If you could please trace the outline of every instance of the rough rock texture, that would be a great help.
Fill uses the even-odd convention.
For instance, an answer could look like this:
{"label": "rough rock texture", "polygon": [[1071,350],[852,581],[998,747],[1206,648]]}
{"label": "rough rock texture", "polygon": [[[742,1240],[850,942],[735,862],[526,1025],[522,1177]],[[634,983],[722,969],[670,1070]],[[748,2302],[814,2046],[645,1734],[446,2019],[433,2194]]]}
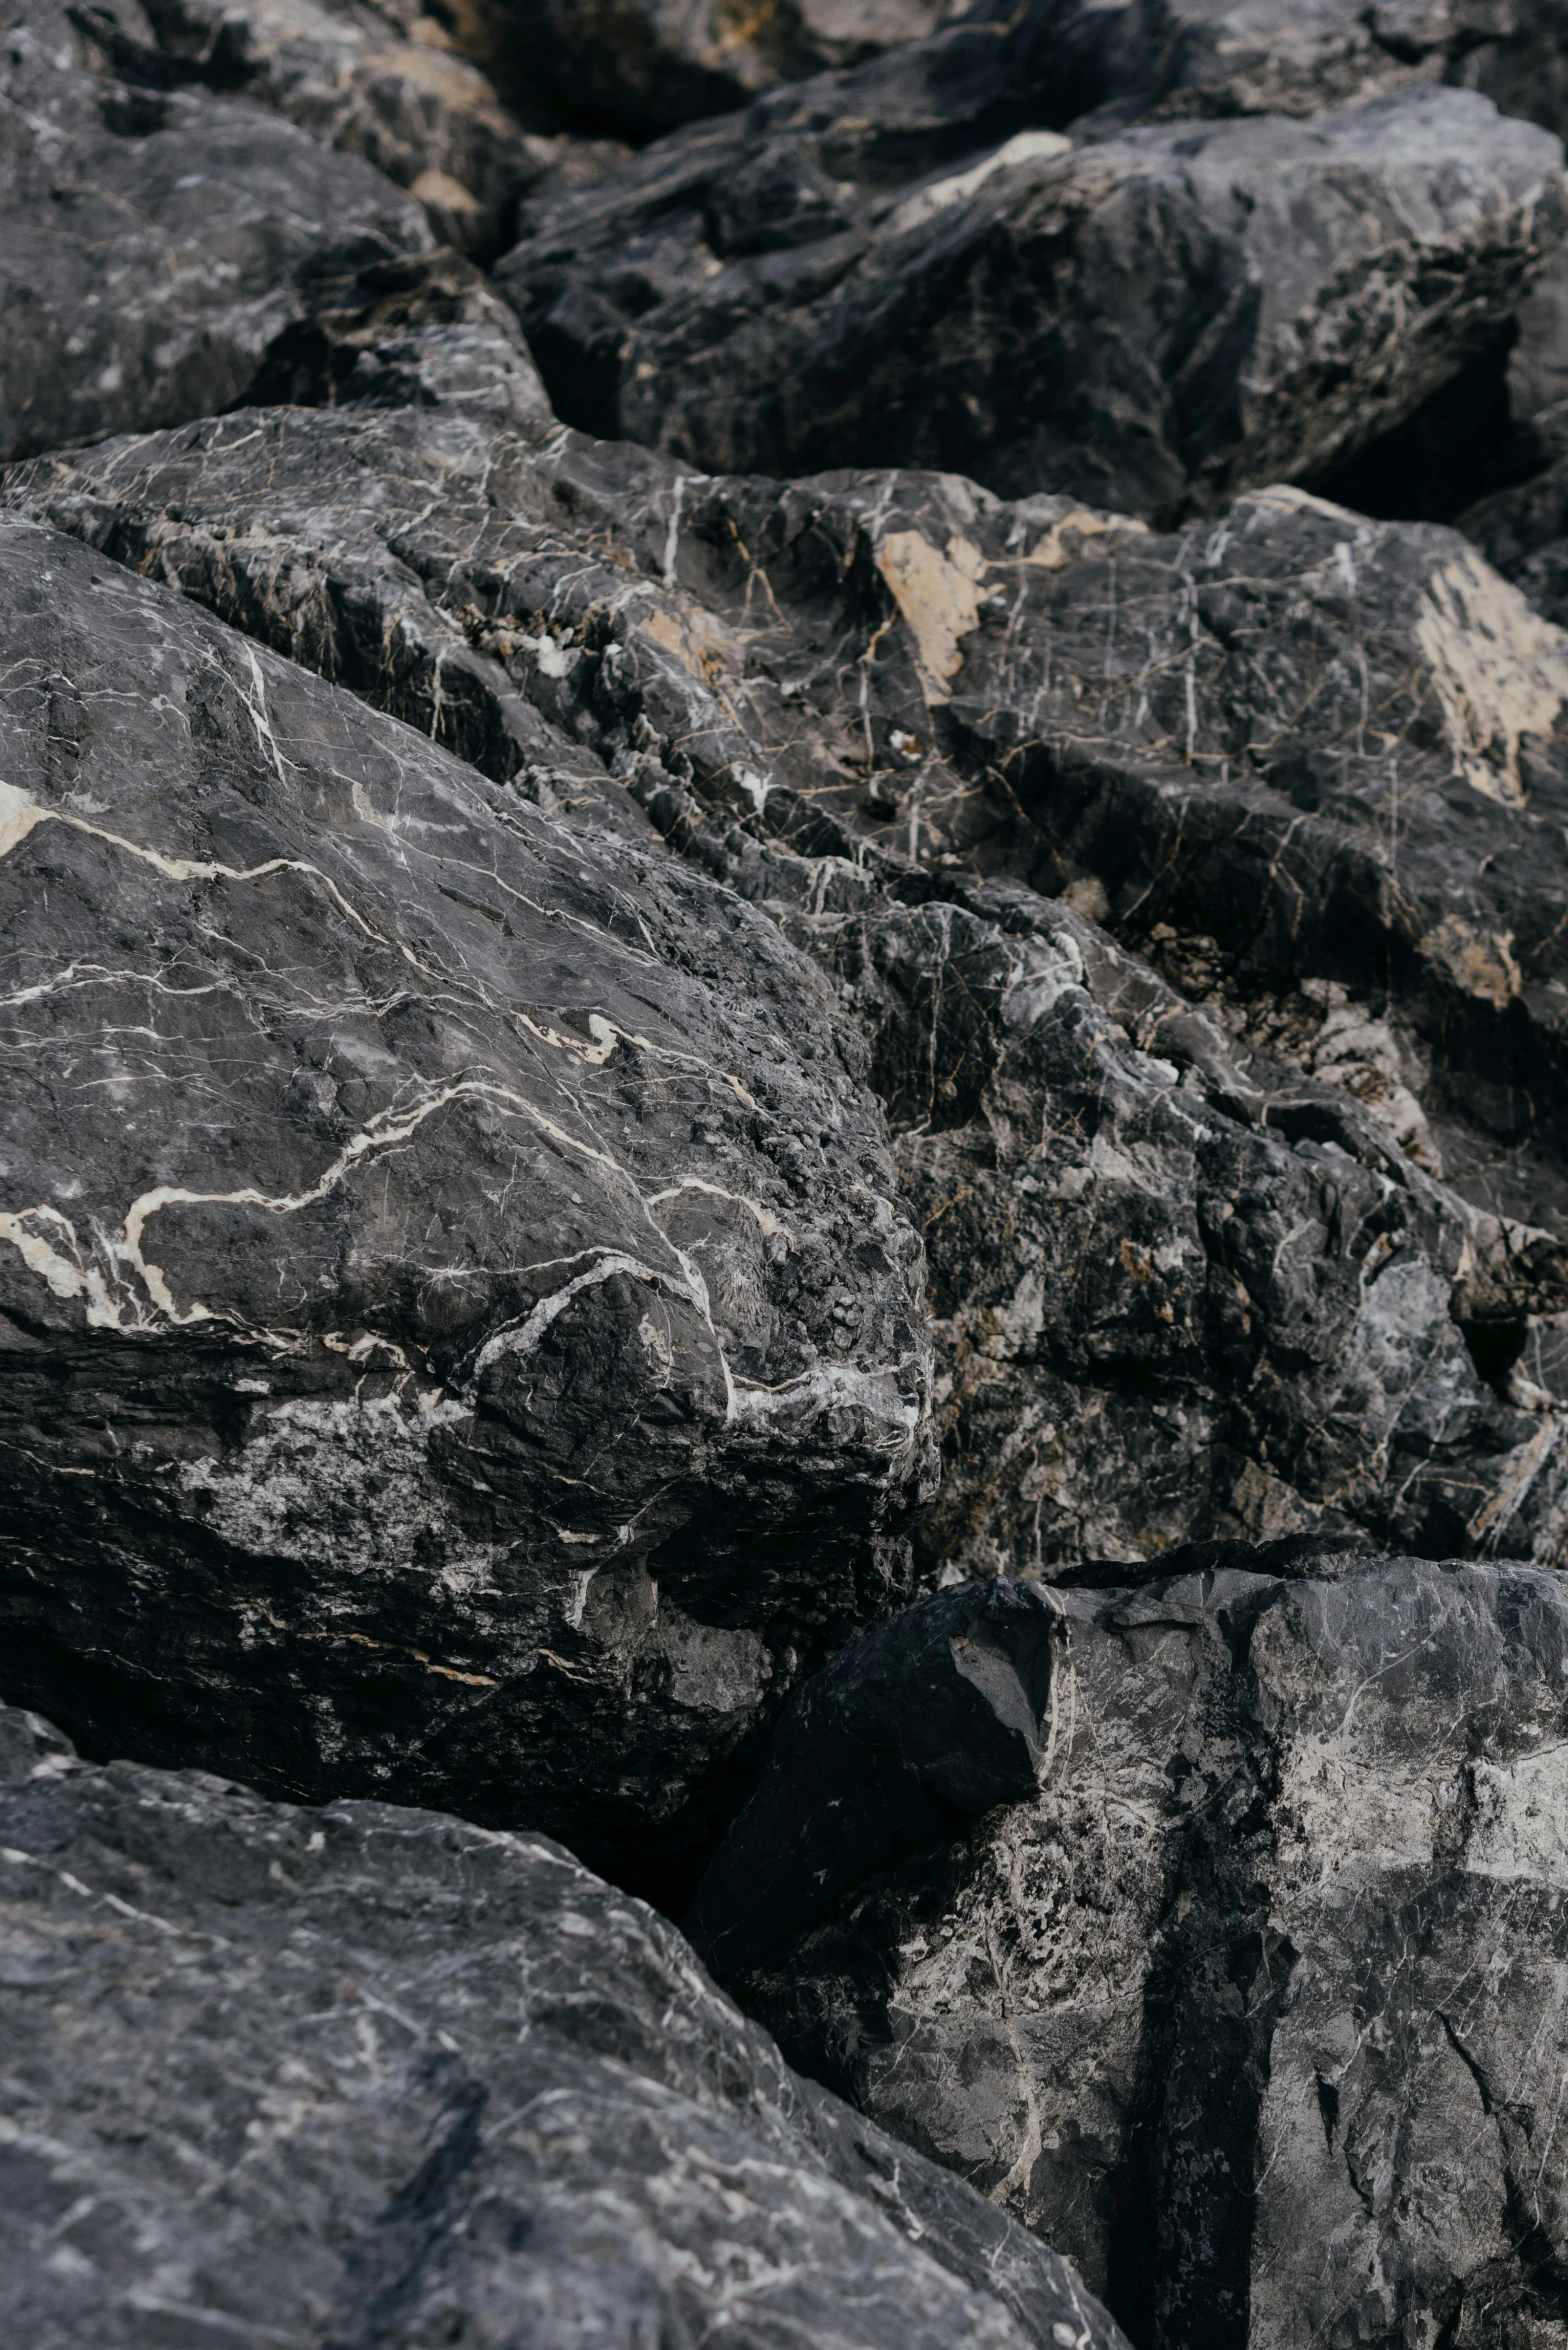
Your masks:
{"label": "rough rock texture", "polygon": [[0,1710],[0,2040],[8,2106],[0,2142],[0,2315],[7,2341],[39,2350],[229,2339],[306,2350],[348,2342],[411,2350],[459,2341],[478,2350],[632,2350],[718,2338],[743,2350],[1059,2350],[1126,2350],[1121,2335],[1067,2265],[961,2183],[791,2074],[765,2036],[717,1993],[671,1926],[593,1877],[559,1846],[373,1803],[296,1811],[203,1775],[83,1766],[39,1719]]}
{"label": "rough rock texture", "polygon": [[458,51],[449,25],[411,0],[274,0],[101,0],[72,17],[123,86],[108,102],[142,136],[170,120],[173,93],[203,90],[244,98],[282,113],[322,144],[359,153],[421,200],[440,234],[467,249],[493,251],[510,240],[517,197],[527,188],[613,158],[617,150],[529,132],[502,103],[489,77]]}
{"label": "rough rock texture", "polygon": [[501,53],[521,51],[567,106],[588,117],[643,136],[733,108],[777,80],[850,65],[929,35],[948,20],[970,13],[970,0],[490,0],[493,46]]}
{"label": "rough rock texture", "polygon": [[1059,1614],[1044,1592],[999,1578],[963,1586],[894,1620],[878,1637],[853,1643],[797,1694],[777,1728],[763,1782],[707,1869],[684,1929],[717,1972],[733,1974],[810,1922],[883,1868],[950,1840],[965,1822],[1032,1793],[1041,1759],[1041,1717],[1046,1708]]}
{"label": "rough rock texture", "polygon": [[460,1798],[471,1817],[543,1826],[648,1881],[723,1821],[734,1758],[816,1656],[887,1603],[908,1563],[899,1523],[926,1470],[927,1359],[918,1243],[897,1205],[883,1130],[825,983],[768,921],[645,838],[547,816],[422,740],[71,541],[12,520],[0,534],[0,616],[7,653],[0,829],[6,1077],[0,1260],[6,1518],[0,1544],[6,1685],[98,1748],[219,1763],[275,1789]]}
{"label": "rough rock texture", "polygon": [[640,450],[508,431],[464,405],[231,418],[14,474],[12,497],[373,697],[546,802],[645,809],[673,843],[772,916],[830,972],[863,1035],[931,1262],[946,1478],[919,1540],[928,1578],[1321,1526],[1407,1549],[1556,1556],[1564,1515],[1568,1197],[1560,1174],[1561,812],[1568,769],[1568,649],[1450,532],[1375,524],[1275,492],[1166,538],[1047,499],[1003,507],[950,478],[882,474],[795,485],[695,480]]}
{"label": "rough rock texture", "polygon": [[794,2059],[851,2092],[885,2127],[956,2168],[1074,2257],[1141,2344],[1449,2343],[1532,2346],[1561,2338],[1568,2243],[1557,2142],[1568,2039],[1563,1853],[1568,1607],[1558,1575],[1525,1568],[1359,1558],[1284,1548],[1213,1553],[1138,1589],[1057,1589],[1060,1634],[1039,1790],[945,1851],[870,1879],[819,1925],[737,1979]]}
{"label": "rough rock texture", "polygon": [[9,456],[135,427],[160,426],[224,407],[246,392],[276,336],[317,308],[331,305],[366,266],[431,249],[432,237],[421,208],[359,157],[322,151],[305,133],[250,104],[177,91],[152,95],[108,72],[90,72],[96,48],[76,32],[70,10],[42,4],[13,21],[0,40],[0,291],[8,324],[0,357],[0,451]]}
{"label": "rough rock texture", "polygon": [[1418,89],[1299,123],[1275,118],[1141,128],[1068,152],[1052,133],[1030,132],[913,184],[876,187],[880,128],[790,95],[798,121],[775,130],[765,104],[736,126],[679,135],[588,189],[541,208],[500,271],[561,416],[585,429],[653,444],[705,469],[786,472],[872,462],[951,466],[1003,492],[1062,491],[1127,512],[1174,514],[1248,484],[1325,469],[1409,412],[1507,319],[1568,222],[1558,142],[1468,93]]}

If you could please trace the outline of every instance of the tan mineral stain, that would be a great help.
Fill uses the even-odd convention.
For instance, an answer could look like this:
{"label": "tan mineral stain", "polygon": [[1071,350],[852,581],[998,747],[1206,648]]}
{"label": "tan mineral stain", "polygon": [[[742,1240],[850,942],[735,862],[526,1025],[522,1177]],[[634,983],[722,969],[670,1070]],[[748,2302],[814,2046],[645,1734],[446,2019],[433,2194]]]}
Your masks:
{"label": "tan mineral stain", "polygon": [[1480,793],[1506,806],[1523,807],[1527,796],[1519,770],[1519,751],[1526,738],[1549,739],[1568,698],[1568,635],[1539,616],[1515,587],[1497,576],[1476,552],[1466,548],[1436,572],[1423,600],[1416,638],[1426,659],[1458,775]]}
{"label": "tan mineral stain", "polygon": [[876,561],[902,615],[916,639],[926,701],[930,707],[951,700],[948,684],[963,662],[962,641],[976,627],[984,598],[983,579],[988,566],[975,544],[958,534],[950,537],[944,554],[915,529],[886,534],[877,551]]}
{"label": "tan mineral stain", "polygon": [[1512,953],[1513,933],[1490,934],[1482,932],[1456,914],[1447,914],[1423,940],[1423,951],[1466,993],[1503,1010],[1522,987],[1522,974]]}

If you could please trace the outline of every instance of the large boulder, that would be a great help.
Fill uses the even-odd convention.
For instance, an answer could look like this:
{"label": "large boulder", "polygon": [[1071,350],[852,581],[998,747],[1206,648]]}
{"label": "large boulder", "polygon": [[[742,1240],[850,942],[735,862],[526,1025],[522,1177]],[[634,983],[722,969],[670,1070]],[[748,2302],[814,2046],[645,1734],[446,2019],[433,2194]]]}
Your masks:
{"label": "large boulder", "polygon": [[[1015,1691],[1033,1674],[1038,1789],[954,1837],[839,1887],[827,1913],[758,1947],[742,1888],[777,1880],[773,1833],[802,1760],[790,1723],[697,1904],[702,1943],[792,2056],[919,2149],[947,2162],[1069,2254],[1149,2350],[1210,2339],[1274,2350],[1312,2341],[1531,2346],[1559,2339],[1568,2226],[1556,2142],[1567,2049],[1563,1824],[1568,1805],[1568,1604],[1558,1574],[1512,1565],[1447,1565],[1286,1544],[1195,1553],[1135,1588],[1106,1588],[1116,1570],[1083,1568],[1080,1586],[1042,1594],[1058,1611],[1054,1667],[1043,1690],[1033,1616],[1017,1608]],[[838,1659],[818,1710],[834,1716],[840,1804],[855,1805],[869,1689],[882,1718],[899,1710],[886,1634]],[[929,1670],[904,1675],[911,1733],[927,1721]],[[994,1687],[1008,1656],[1008,1616],[991,1610]],[[902,1655],[923,1654],[913,1625],[895,1627]]]}
{"label": "large boulder", "polygon": [[636,447],[518,431],[462,404],[240,415],[13,473],[11,497],[430,729],[499,778],[592,827],[646,813],[687,857],[763,908],[829,972],[862,1037],[932,1266],[945,1482],[917,1537],[926,1577],[1317,1528],[1414,1549],[1556,1557],[1564,1532],[1568,1196],[1558,1158],[1557,954],[1568,654],[1452,532],[1370,524],[1289,492],[1242,500],[1223,520],[1163,538],[1056,499],[1002,505],[954,478],[883,474],[795,484],[701,480]]}
{"label": "large boulder", "polygon": [[838,79],[776,129],[766,101],[735,125],[677,135],[586,190],[540,206],[497,277],[519,312],[559,414],[588,431],[640,440],[704,469],[791,473],[873,463],[951,466],[1008,495],[1053,491],[1147,516],[1211,507],[1243,485],[1326,471],[1405,416],[1505,324],[1568,222],[1559,143],[1473,94],[1422,86],[1302,121],[1270,117],[1136,128],[1082,147],[1034,129],[915,177],[896,126],[859,117],[851,77]]}
{"label": "large boulder", "polygon": [[717,2337],[746,2350],[799,2342],[830,2350],[1127,2350],[1122,2336],[1065,2263],[966,2186],[791,2074],[770,2042],[716,1991],[672,1926],[592,1876],[558,1845],[374,1803],[298,1811],[205,1775],[84,1766],[38,1718],[0,1708],[0,2050],[7,2086],[0,2221],[0,2312],[7,2341],[36,2350],[219,2339],[311,2350],[324,2342],[630,2350]]}
{"label": "large boulder", "polygon": [[929,1439],[920,1246],[900,1206],[879,1113],[854,1073],[864,1053],[819,974],[763,916],[630,829],[572,827],[76,542],[12,520],[0,532],[0,624],[7,649],[0,880],[6,962],[0,1439],[8,1504],[0,1551],[7,1689],[54,1711],[93,1747],[228,1768],[274,1789],[440,1798],[481,1819],[542,1825],[644,1882],[680,1864],[732,1809],[731,1772],[796,1677],[898,1592]]}

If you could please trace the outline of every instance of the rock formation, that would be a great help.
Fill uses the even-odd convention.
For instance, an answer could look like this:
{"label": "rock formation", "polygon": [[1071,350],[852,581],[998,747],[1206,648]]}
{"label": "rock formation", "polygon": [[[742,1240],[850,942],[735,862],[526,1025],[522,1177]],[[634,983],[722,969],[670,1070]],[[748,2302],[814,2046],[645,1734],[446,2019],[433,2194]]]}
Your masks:
{"label": "rock formation", "polygon": [[773,129],[765,105],[732,127],[681,135],[589,189],[542,208],[498,277],[518,309],[559,413],[586,430],[648,442],[706,470],[789,472],[876,461],[952,467],[1013,496],[1047,485],[1122,511],[1171,517],[1251,485],[1324,470],[1403,417],[1503,325],[1566,226],[1559,143],[1467,93],[1422,89],[1328,113],[1307,125],[1276,118],[1130,130],[1082,147],[1034,130],[919,178],[878,171],[878,123],[861,123],[853,90],[835,89],[819,123],[803,95],[790,103],[810,127]]}
{"label": "rock formation", "polygon": [[0,1230],[6,1365],[5,1651],[12,1692],[51,1706],[101,1750],[202,1756],[274,1788],[458,1796],[472,1815],[568,1830],[579,1848],[643,1869],[710,1832],[727,1764],[816,1654],[901,1589],[901,1522],[925,1468],[926,1364],[918,1248],[830,992],[769,922],[657,847],[530,808],[415,736],[74,543],[13,521],[3,532],[6,1143],[8,1205]]}
{"label": "rock formation", "polygon": [[[632,2350],[702,2341],[1125,2350],[1057,2254],[1073,2256],[1141,2350],[1561,2350],[1562,1602],[1568,1518],[1568,45],[1557,0],[592,0],[25,0],[0,57],[7,344],[0,362],[0,1458],[0,1838],[6,2343],[261,2341]],[[818,2084],[798,2078],[635,1895],[652,1897]]]}
{"label": "rock formation", "polygon": [[12,477],[14,499],[398,712],[530,795],[618,794],[825,965],[862,1037],[932,1264],[945,1483],[917,1538],[927,1577],[1318,1526],[1418,1548],[1554,1556],[1564,1513],[1559,1318],[1568,1306],[1568,1209],[1559,1164],[1560,802],[1568,775],[1568,647],[1452,533],[1367,521],[1273,491],[1166,537],[1054,500],[1000,504],[949,478],[889,474],[798,484],[694,479],[651,454],[516,427],[459,394],[444,407],[238,417],[31,468]]}
{"label": "rock formation", "polygon": [[957,2180],[791,2074],[769,2041],[714,1990],[673,1928],[543,1839],[488,1832],[436,1814],[344,1801],[313,1811],[266,1803],[206,1775],[87,1767],[37,1718],[3,1708],[0,1719],[0,2036],[6,2082],[0,2304],[7,2339],[35,2350],[213,2336],[306,2349],[322,2343],[640,2346],[717,2335],[745,2350],[796,2340],[831,2350],[1127,2349],[1066,2263]]}
{"label": "rock formation", "polygon": [[[1074,2257],[1138,2342],[1550,2341],[1562,2326],[1565,2216],[1557,2135],[1565,2059],[1563,1861],[1568,1603],[1553,1572],[1369,1557],[1282,1543],[1270,1554],[1218,1547],[1132,1588],[1102,1588],[1113,1568],[1050,1592],[1058,1639],[1047,1690],[1030,1612],[987,1611],[997,1675],[1027,1629],[1011,1690],[1034,1678],[1039,1790],[920,1855],[846,1883],[826,1916],[763,1950],[743,1888],[769,1879],[779,1813],[801,1776],[788,1715],[758,1795],[733,1830],[693,1915],[716,1954],[740,1927],[730,1979],[792,2054],[903,2139],[955,2168]],[[808,1692],[839,1758],[838,1801],[852,1808],[866,1779],[849,1767],[872,1683],[881,1716],[923,1718],[927,1685],[874,1633]],[[952,1607],[957,1591],[928,1604],[898,1629],[907,1656],[922,1618]]]}

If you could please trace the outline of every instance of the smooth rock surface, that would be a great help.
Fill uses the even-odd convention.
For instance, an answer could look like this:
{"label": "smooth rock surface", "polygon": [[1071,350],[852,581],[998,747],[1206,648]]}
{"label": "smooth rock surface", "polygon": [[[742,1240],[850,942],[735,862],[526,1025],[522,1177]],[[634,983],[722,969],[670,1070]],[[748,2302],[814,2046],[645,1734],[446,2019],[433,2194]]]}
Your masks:
{"label": "smooth rock surface", "polygon": [[0,1247],[6,1519],[0,1542],[6,1684],[98,1749],[224,1765],[276,1790],[457,1798],[472,1817],[543,1826],[648,1881],[723,1824],[735,1760],[812,1661],[885,1607],[908,1570],[903,1524],[927,1471],[928,1358],[919,1243],[897,1201],[881,1117],[856,1073],[864,1052],[819,974],[766,919],[643,836],[567,824],[72,540],[11,520],[0,535],[0,616],[8,662],[3,720],[4,1192]]}
{"label": "smooth rock surface", "polygon": [[11,23],[0,42],[0,285],[8,325],[0,355],[0,453],[11,456],[120,431],[166,425],[226,407],[247,392],[275,339],[297,321],[339,301],[365,268],[433,248],[422,208],[359,156],[325,151],[302,131],[249,102],[185,90],[153,91],[117,75],[69,10],[44,0]]}
{"label": "smooth rock surface", "polygon": [[819,1925],[736,1979],[789,2053],[1067,2250],[1141,2344],[1551,2343],[1563,2329],[1564,2209],[1556,2145],[1568,2036],[1563,1859],[1568,1608],[1558,1574],[1523,1568],[1236,1550],[1136,1590],[1056,1590],[1061,1634],[1047,1709],[1049,1749],[1034,1798],[995,1813],[947,1850],[873,1877]]}
{"label": "smooth rock surface", "polygon": [[1420,87],[1300,122],[1273,117],[1133,129],[1082,148],[1032,129],[919,175],[898,124],[861,121],[851,77],[839,77],[775,128],[767,101],[733,124],[676,135],[588,189],[535,209],[497,279],[517,308],[559,414],[582,429],[654,445],[703,470],[791,473],[871,463],[950,466],[1008,495],[1061,491],[1122,511],[1171,517],[1253,484],[1324,471],[1399,421],[1502,327],[1568,224],[1560,145],[1470,93]]}
{"label": "smooth rock surface", "polygon": [[927,1579],[1319,1528],[1419,1550],[1555,1557],[1564,1525],[1568,1199],[1557,1159],[1557,954],[1568,655],[1452,532],[1367,523],[1288,493],[1243,500],[1225,519],[1164,538],[1056,500],[1001,506],[952,478],[883,474],[796,485],[698,480],[638,449],[507,430],[461,406],[238,417],[13,474],[11,496],[403,714],[589,826],[646,811],[687,857],[763,908],[830,973],[864,1040],[932,1266],[945,1482],[918,1545]]}
{"label": "smooth rock surface", "polygon": [[593,1877],[560,1846],[374,1803],[296,1811],[204,1775],[84,1766],[36,1716],[0,1709],[0,2058],[8,2087],[0,2155],[0,2323],[27,2350],[135,2349],[218,2338],[307,2350],[348,2342],[405,2350],[460,2341],[479,2350],[639,2350],[718,2337],[745,2350],[1060,2350],[1127,2350],[1122,2337],[1067,2265],[960,2182],[790,2073],[769,2040],[716,1991],[672,1926]]}

